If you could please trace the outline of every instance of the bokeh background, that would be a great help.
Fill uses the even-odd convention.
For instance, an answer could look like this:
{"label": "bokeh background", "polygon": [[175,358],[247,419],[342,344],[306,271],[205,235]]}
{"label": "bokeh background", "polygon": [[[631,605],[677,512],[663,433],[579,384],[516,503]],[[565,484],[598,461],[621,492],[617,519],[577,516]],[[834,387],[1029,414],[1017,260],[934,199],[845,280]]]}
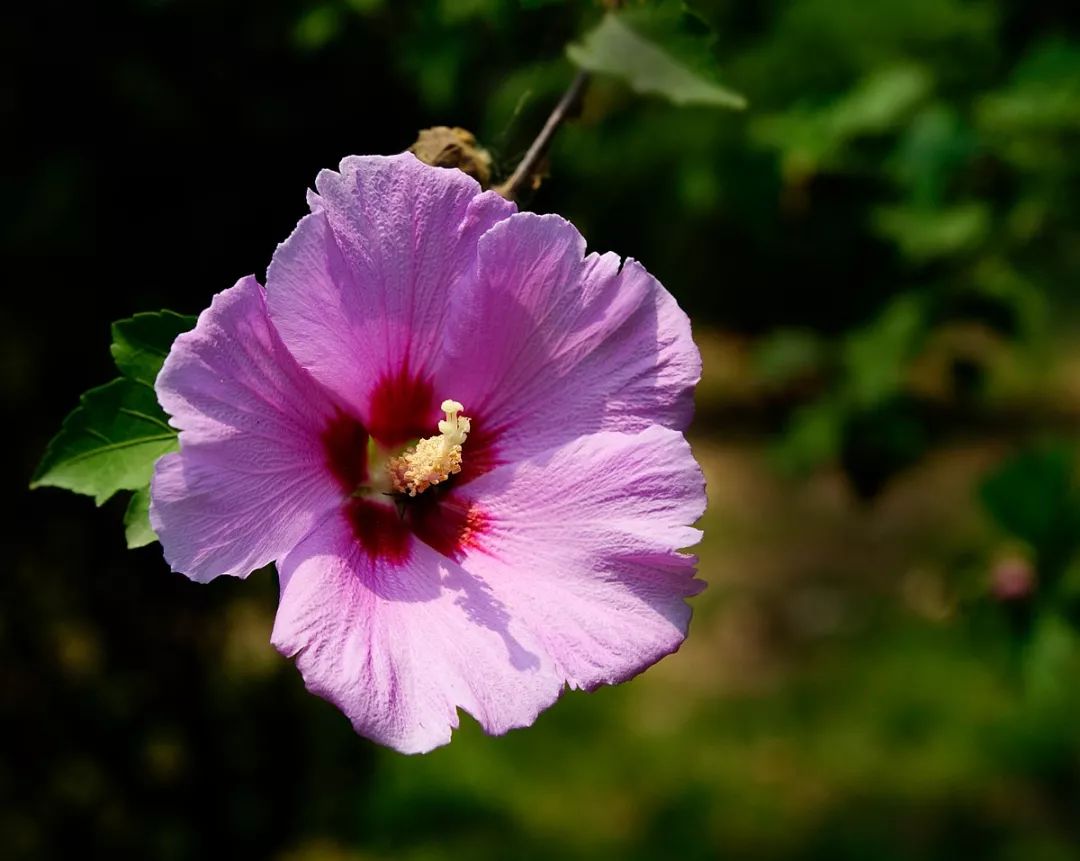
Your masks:
{"label": "bokeh background", "polygon": [[109,321],[145,309],[201,310],[212,294],[264,265],[304,211],[304,188],[347,153],[397,153],[428,125],[468,127],[508,174],[573,73],[563,52],[603,11],[592,3],[497,0],[123,1],[80,8],[28,3],[0,31],[4,147],[0,235],[5,261],[0,377],[5,436],[0,691],[0,853],[6,858],[62,857],[76,845],[106,858],[435,859],[445,858],[1068,859],[1080,853],[1080,687],[1077,451],[1080,437],[1080,25],[1069,5],[1013,0],[704,0],[693,7],[719,34],[714,50],[724,80],[751,100],[746,112],[676,107],[598,79],[552,151],[547,181],[524,205],[569,216],[593,246],[642,259],[690,311],[706,363],[691,440],[707,474],[710,500],[700,552],[704,592],[685,647],[633,682],[593,694],[571,693],[527,730],[487,739],[466,716],[453,744],[424,757],[403,758],[356,737],[334,708],[306,694],[298,675],[267,643],[277,596],[274,573],[200,587],[168,571],[157,546],[125,551],[119,499],[97,510],[86,497],[24,488],[45,445],[81,391],[110,379]]}

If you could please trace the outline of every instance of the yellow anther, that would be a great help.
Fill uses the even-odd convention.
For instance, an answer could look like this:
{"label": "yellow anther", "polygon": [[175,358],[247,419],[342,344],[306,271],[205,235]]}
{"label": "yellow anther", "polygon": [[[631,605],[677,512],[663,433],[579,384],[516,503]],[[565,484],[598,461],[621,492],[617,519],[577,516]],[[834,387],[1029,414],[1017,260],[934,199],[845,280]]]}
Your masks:
{"label": "yellow anther", "polygon": [[394,492],[415,496],[430,487],[444,481],[461,470],[462,456],[462,447],[470,430],[470,418],[459,415],[464,408],[460,403],[447,399],[440,405],[446,417],[438,423],[439,435],[420,440],[413,448],[396,457],[390,459],[387,466]]}

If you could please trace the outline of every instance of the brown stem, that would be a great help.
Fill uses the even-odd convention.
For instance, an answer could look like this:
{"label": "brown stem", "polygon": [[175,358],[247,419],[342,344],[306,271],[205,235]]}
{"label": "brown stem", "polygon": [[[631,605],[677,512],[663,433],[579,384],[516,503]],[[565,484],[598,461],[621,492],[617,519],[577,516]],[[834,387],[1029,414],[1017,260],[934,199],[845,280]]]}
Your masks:
{"label": "brown stem", "polygon": [[579,71],[554,109],[538,135],[508,180],[494,189],[508,200],[515,200],[520,192],[528,186],[549,148],[556,133],[561,126],[577,108],[589,79],[589,74],[584,71]]}

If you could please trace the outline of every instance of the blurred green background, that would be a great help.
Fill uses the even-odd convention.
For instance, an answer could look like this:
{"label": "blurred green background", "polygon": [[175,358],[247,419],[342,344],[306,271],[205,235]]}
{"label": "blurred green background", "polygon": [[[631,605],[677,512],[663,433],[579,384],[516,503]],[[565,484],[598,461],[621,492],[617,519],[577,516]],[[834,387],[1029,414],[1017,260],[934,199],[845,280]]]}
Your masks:
{"label": "blurred green background", "polygon": [[0,853],[6,858],[62,857],[76,847],[110,858],[267,858],[297,861],[416,858],[1063,859],[1080,857],[1080,489],[1080,22],[1069,6],[1011,0],[703,0],[693,8],[713,29],[720,79],[749,98],[746,112],[676,107],[599,77],[551,152],[548,179],[524,205],[570,217],[595,248],[640,258],[690,311],[706,363],[692,439],[709,481],[700,570],[707,582],[685,647],[633,682],[593,694],[571,693],[527,730],[487,739],[466,716],[453,744],[424,757],[403,758],[356,737],[334,708],[306,694],[298,675],[267,643],[277,595],[273,573],[201,587],[167,571],[157,547],[125,551],[119,499],[96,511],[85,497],[23,489],[46,442],[83,390],[110,378],[108,322],[146,308],[195,312],[244,273],[258,273],[304,211],[303,188],[346,153],[399,152],[427,125],[461,125],[475,132],[505,177],[574,73],[563,50],[600,20],[599,5],[551,0],[327,0],[323,3],[126,0],[91,10],[28,6],[0,30],[6,144],[0,235],[6,269],[0,379],[6,445],[0,673]]}

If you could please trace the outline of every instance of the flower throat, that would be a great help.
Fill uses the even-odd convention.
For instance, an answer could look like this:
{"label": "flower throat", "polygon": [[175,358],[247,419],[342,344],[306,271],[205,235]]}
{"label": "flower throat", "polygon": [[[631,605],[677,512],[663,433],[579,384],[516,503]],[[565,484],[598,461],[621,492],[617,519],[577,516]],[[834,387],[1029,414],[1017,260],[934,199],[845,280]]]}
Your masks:
{"label": "flower throat", "polygon": [[438,423],[439,434],[419,441],[416,445],[388,461],[387,466],[393,492],[413,497],[430,487],[441,483],[461,471],[463,445],[471,428],[470,418],[460,415],[463,408],[461,403],[447,399],[440,405],[446,417]]}

